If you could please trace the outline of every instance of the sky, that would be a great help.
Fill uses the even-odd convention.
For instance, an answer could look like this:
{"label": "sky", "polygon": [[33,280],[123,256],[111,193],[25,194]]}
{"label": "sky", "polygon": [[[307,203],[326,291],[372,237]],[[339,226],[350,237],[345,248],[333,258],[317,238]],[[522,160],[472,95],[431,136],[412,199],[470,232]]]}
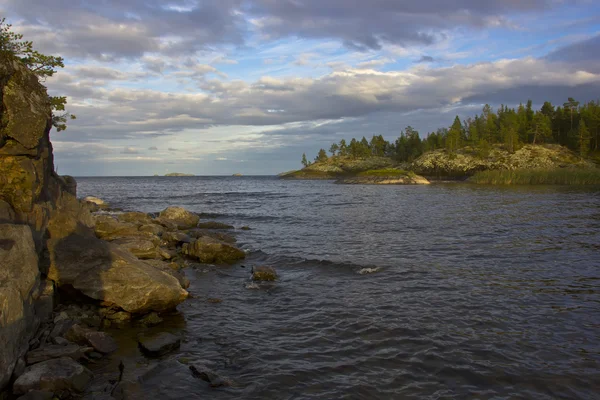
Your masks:
{"label": "sky", "polygon": [[457,114],[462,119],[480,112],[486,103],[498,108],[501,104],[515,106],[530,99],[539,108],[545,99],[561,105],[570,96],[581,102],[600,99],[600,0],[172,0],[0,0],[0,14],[42,53],[64,56],[66,67],[44,82],[52,95],[68,96],[68,110],[77,116],[64,132],[51,132],[58,173],[76,176],[139,176],[180,172],[201,175],[268,175],[299,168],[302,152],[311,158],[334,142],[380,134],[393,141],[407,125],[414,127],[425,137],[428,132],[451,125]]}

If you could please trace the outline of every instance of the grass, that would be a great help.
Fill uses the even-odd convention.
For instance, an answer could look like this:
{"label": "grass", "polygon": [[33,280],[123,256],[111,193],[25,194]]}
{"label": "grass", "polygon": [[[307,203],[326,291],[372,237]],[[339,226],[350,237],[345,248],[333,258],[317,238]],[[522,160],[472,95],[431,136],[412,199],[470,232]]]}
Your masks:
{"label": "grass", "polygon": [[557,168],[559,169],[511,170],[492,170],[482,171],[477,173],[468,180],[478,184],[487,184],[508,185],[512,184],[523,185],[600,185],[600,169],[594,168],[583,169],[569,168]]}
{"label": "grass", "polygon": [[380,169],[363,171],[358,173],[357,176],[364,177],[372,176],[377,177],[401,176],[403,176],[410,174],[408,172],[400,169],[390,168]]}

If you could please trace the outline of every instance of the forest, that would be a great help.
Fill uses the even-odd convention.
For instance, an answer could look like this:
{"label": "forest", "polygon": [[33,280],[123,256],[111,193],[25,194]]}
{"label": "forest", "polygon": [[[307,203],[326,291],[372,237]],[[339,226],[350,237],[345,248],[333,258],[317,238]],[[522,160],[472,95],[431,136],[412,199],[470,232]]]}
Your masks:
{"label": "forest", "polygon": [[[406,127],[394,142],[386,141],[382,135],[375,135],[369,140],[365,137],[359,140],[353,138],[348,144],[345,139],[331,145],[329,152],[332,156],[343,156],[355,158],[388,157],[400,162],[411,162],[425,152],[445,148],[451,153],[466,146],[476,149],[481,156],[485,157],[493,145],[504,145],[507,150],[513,152],[525,144],[534,144],[553,143],[563,145],[585,158],[592,152],[597,152],[600,145],[600,100],[581,104],[573,98],[568,98],[567,103],[557,106],[545,101],[540,110],[534,111],[530,100],[514,109],[503,105],[495,111],[487,104],[483,107],[482,113],[462,121],[457,115],[449,128],[441,128],[422,139],[418,131],[410,126]],[[313,161],[322,162],[328,158],[326,150],[322,148]],[[303,153],[302,163],[305,167],[311,164]]]}

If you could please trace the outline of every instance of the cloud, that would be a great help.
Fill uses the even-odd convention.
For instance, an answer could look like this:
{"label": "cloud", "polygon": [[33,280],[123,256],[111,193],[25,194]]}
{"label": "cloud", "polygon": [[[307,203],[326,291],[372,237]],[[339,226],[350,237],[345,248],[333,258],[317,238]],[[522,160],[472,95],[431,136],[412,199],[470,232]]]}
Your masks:
{"label": "cloud", "polygon": [[152,151],[156,151],[159,149],[155,146],[152,146],[148,148],[148,150]]}
{"label": "cloud", "polygon": [[139,151],[132,147],[125,147],[121,154],[139,154]]}
{"label": "cloud", "polygon": [[433,57],[425,55],[424,55],[417,61],[414,62],[417,63],[430,63],[435,61],[435,59]]}
{"label": "cloud", "polygon": [[169,147],[168,150],[169,151],[174,152],[179,151],[178,149]]}

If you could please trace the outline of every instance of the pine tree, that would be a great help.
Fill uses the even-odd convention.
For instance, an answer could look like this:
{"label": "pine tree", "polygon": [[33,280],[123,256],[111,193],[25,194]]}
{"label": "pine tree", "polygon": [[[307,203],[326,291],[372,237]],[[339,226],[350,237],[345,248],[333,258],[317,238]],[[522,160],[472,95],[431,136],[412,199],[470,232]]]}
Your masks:
{"label": "pine tree", "polygon": [[339,146],[339,155],[342,156],[347,156],[348,154],[348,147],[346,143],[345,139],[341,139]]}
{"label": "pine tree", "polygon": [[461,122],[458,116],[456,116],[454,121],[449,131],[448,130],[448,135],[446,141],[446,148],[451,152],[456,151],[460,146],[460,141],[463,129]]}
{"label": "pine tree", "polygon": [[579,152],[581,157],[587,156],[590,150],[590,134],[584,120],[581,120],[579,125],[578,132],[578,138]]}
{"label": "pine tree", "polygon": [[327,161],[328,157],[326,152],[324,149],[320,149],[315,159],[315,162],[322,162]]}
{"label": "pine tree", "polygon": [[301,162],[304,167],[308,167],[309,166],[309,162],[308,161],[305,153],[303,153]]}
{"label": "pine tree", "polygon": [[329,151],[333,157],[334,157],[339,150],[339,145],[337,143],[333,143],[330,148]]}

